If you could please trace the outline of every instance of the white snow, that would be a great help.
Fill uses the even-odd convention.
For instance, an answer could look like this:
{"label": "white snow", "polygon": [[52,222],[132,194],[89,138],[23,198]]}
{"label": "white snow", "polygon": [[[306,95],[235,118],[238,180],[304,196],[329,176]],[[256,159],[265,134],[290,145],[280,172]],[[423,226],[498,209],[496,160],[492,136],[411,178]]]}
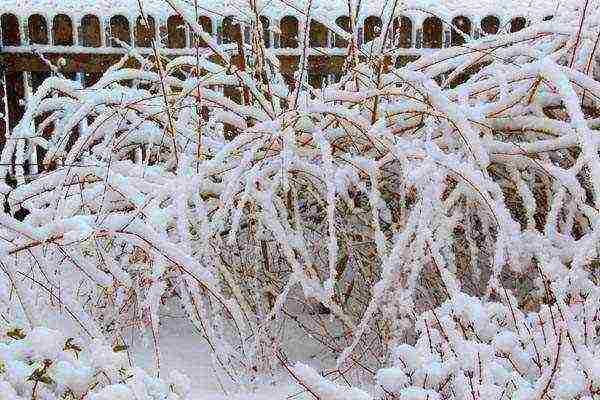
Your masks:
{"label": "white snow", "polygon": [[[600,28],[600,9],[594,1],[586,20],[575,7],[514,34],[503,33],[472,40],[469,45],[428,51],[404,68],[385,65],[383,42],[377,40],[362,49],[350,45],[340,81],[322,89],[308,86],[306,70],[300,70],[291,89],[284,85],[282,72],[269,63],[275,55],[254,36],[244,71],[232,64],[228,46],[210,42],[220,59],[186,55],[160,64],[148,57],[140,70],[116,64],[91,89],[56,74],[28,95],[23,119],[6,137],[0,172],[6,182],[6,203],[0,217],[0,394],[12,400],[20,396],[52,400],[75,393],[84,400],[208,400],[310,398],[325,400],[367,400],[391,397],[413,400],[453,400],[483,397],[575,399],[592,397],[600,384],[600,290],[596,273],[600,249],[600,157],[599,85],[590,70]],[[407,2],[407,6],[451,15],[466,12],[507,16],[524,11],[542,17],[555,5],[541,1],[517,8],[510,2]],[[25,14],[55,7],[76,16],[92,9],[105,16],[120,12],[135,16],[134,2],[90,2],[4,2],[1,7]],[[296,12],[330,20],[343,10],[341,0],[296,3]],[[239,3],[214,1],[209,7],[246,16]],[[223,85],[239,85],[249,99],[235,101],[224,94]],[[25,160],[35,161],[43,149],[42,174],[26,175]],[[382,2],[365,2],[359,16],[378,12]],[[456,84],[451,79],[474,67],[481,68]],[[167,9],[152,1],[148,10],[166,16]],[[272,7],[275,18],[289,12],[286,7]],[[356,56],[368,47],[376,53],[371,57]],[[309,53],[301,48],[303,64]]]}
{"label": "white snow", "polygon": [[[570,4],[577,4],[577,0],[532,0],[525,2],[518,0],[497,1],[493,0],[481,0],[474,2],[466,0],[406,0],[399,6],[398,11],[415,17],[419,20],[423,20],[432,12],[444,19],[460,15],[479,18],[489,15],[494,15],[503,18],[521,16],[537,19],[559,12]],[[77,20],[88,13],[106,17],[119,14],[124,15],[134,22],[139,14],[139,0],[4,0],[0,6],[0,12],[18,12],[21,16],[36,13],[49,16],[64,12]],[[247,0],[210,0],[210,3],[203,2],[200,6],[200,15],[206,15],[216,20],[228,15],[232,15],[243,20],[250,17]],[[289,2],[266,0],[258,0],[257,4],[259,8],[264,10],[264,14],[276,21],[287,15],[294,15],[302,21],[307,0],[294,1],[292,7]],[[322,21],[334,21],[338,17],[346,14],[347,0],[315,0],[310,8],[311,15]],[[146,13],[165,19],[176,13],[162,0],[141,0]],[[384,1],[363,1],[358,15],[361,20],[372,15],[378,16],[382,14]],[[193,9],[193,1],[189,6],[189,10]],[[185,3],[177,1],[178,5]]]}

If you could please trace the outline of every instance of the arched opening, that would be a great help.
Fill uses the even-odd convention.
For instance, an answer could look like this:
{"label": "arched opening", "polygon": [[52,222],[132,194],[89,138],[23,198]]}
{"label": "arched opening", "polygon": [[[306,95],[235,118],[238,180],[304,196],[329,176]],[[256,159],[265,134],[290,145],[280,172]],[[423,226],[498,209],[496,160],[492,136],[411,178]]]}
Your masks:
{"label": "arched opening", "polygon": [[155,37],[156,33],[156,26],[154,18],[151,16],[146,15],[145,21],[142,16],[138,16],[135,27],[135,46],[140,47],[152,47],[152,42]]}
{"label": "arched opening", "polygon": [[[199,16],[197,22],[202,27],[203,31],[211,35],[213,34],[213,29],[212,20],[207,16]],[[205,48],[209,45],[198,35],[192,31],[191,34],[191,40],[193,48],[198,47]]]}
{"label": "arched opening", "polygon": [[364,41],[365,43],[373,40],[381,34],[382,23],[380,18],[376,16],[370,16],[365,19],[364,26]]}
{"label": "arched opening", "polygon": [[265,16],[260,16],[259,20],[260,20],[262,32],[262,39],[266,48],[271,46],[270,31],[270,23],[269,19]]}
{"label": "arched opening", "polygon": [[497,34],[499,30],[500,22],[499,18],[495,16],[491,15],[489,15],[482,19],[481,24],[482,31],[489,35],[490,34]]}
{"label": "arched opening", "polygon": [[472,30],[472,24],[469,18],[462,16],[458,16],[452,19],[452,23],[453,27],[451,33],[451,46],[460,46],[465,44],[465,38],[461,33],[465,34],[470,35]]}
{"label": "arched opening", "polygon": [[[345,31],[349,33],[351,33],[350,28],[350,18],[347,16],[341,16],[336,19],[336,24]],[[336,34],[334,37],[334,47],[341,48],[345,48],[350,44],[347,40],[340,36]]]}
{"label": "arched opening", "polygon": [[73,41],[73,25],[70,17],[64,14],[59,14],[54,17],[53,21],[52,32],[53,44],[60,46],[72,46],[74,42]]}
{"label": "arched opening", "polygon": [[83,17],[80,24],[79,31],[79,45],[87,47],[101,47],[101,26],[100,21],[98,17],[94,15],[88,14]]}
{"label": "arched opening", "polygon": [[11,72],[6,72],[5,79],[7,83],[6,86],[6,105],[8,113],[7,117],[9,124],[9,129],[12,130],[18,123],[21,119],[24,113],[24,105],[19,100],[25,98],[24,72],[20,71],[9,71]]}
{"label": "arched opening", "polygon": [[327,47],[327,30],[326,26],[319,22],[315,20],[311,20],[309,28],[309,47]]}
{"label": "arched opening", "polygon": [[440,18],[433,16],[426,18],[423,24],[423,48],[441,48],[443,39],[443,26],[442,21]]}
{"label": "arched opening", "polygon": [[527,20],[523,17],[519,16],[520,17],[516,17],[511,20],[510,31],[512,33],[517,32],[525,28],[527,24]]}
{"label": "arched opening", "polygon": [[2,38],[2,45],[7,46],[19,46],[21,43],[19,27],[19,21],[16,15],[12,14],[3,14],[0,18],[0,23]]}
{"label": "arched opening", "polygon": [[297,18],[293,16],[286,16],[281,19],[280,27],[281,35],[281,48],[298,48],[298,35],[299,27]]}
{"label": "arched opening", "polygon": [[28,28],[29,44],[35,44],[46,45],[49,43],[48,36],[48,28],[45,17],[39,14],[34,14],[29,17],[28,22]]}
{"label": "arched opening", "polygon": [[[412,20],[406,16],[400,16],[393,19],[393,34],[390,39],[393,47],[404,48],[409,48],[413,47],[413,38],[412,40],[413,25]],[[399,55],[394,62],[395,67],[402,67],[409,63],[413,58],[413,56],[407,55]]]}
{"label": "arched opening", "polygon": [[239,104],[241,104],[243,99],[242,96],[242,91],[241,91],[239,86],[231,85],[225,85],[223,89],[224,96],[230,99]]}
{"label": "arched opening", "polygon": [[234,16],[228,16],[224,18],[222,26],[223,43],[236,43],[241,40],[241,28],[239,22],[234,20]]}
{"label": "arched opening", "polygon": [[131,44],[131,35],[129,23],[128,19],[122,15],[114,15],[110,20],[111,47],[121,47],[120,42]]}
{"label": "arched opening", "polygon": [[409,17],[405,16],[401,16],[394,18],[393,25],[394,34],[393,35],[393,41],[394,45],[403,48],[412,48],[412,36],[413,26],[412,21]]}
{"label": "arched opening", "polygon": [[187,38],[185,22],[183,18],[179,15],[171,15],[167,20],[168,44],[169,48],[177,49],[181,49],[186,47],[186,36]]}

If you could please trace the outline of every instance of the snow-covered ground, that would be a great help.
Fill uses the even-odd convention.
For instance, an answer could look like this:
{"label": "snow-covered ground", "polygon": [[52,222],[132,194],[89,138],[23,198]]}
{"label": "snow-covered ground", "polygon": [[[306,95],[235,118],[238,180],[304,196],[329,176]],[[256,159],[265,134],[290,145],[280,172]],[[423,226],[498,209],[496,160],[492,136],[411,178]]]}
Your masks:
{"label": "snow-covered ground", "polygon": [[[194,392],[209,395],[213,398],[223,398],[223,391],[219,389],[211,361],[211,357],[208,346],[202,338],[194,332],[188,321],[176,319],[166,321],[161,333],[162,358],[161,363],[161,375],[167,374],[173,370],[185,371],[191,381]],[[131,357],[141,366],[150,372],[153,365],[153,350],[151,346],[145,346],[141,341],[137,341],[131,350]]]}
{"label": "snow-covered ground", "polygon": [[[296,394],[293,398],[300,400],[304,399],[301,388],[284,375],[277,377],[271,383],[265,382],[252,385],[240,386],[225,382],[226,378],[219,376],[218,371],[213,368],[209,346],[203,338],[197,333],[186,319],[164,317],[163,326],[161,330],[161,375],[167,376],[171,371],[176,370],[183,372],[190,378],[193,397],[203,400],[260,400],[285,399]],[[138,340],[132,348],[130,353],[136,364],[149,372],[153,370],[154,359],[152,346],[146,346]]]}

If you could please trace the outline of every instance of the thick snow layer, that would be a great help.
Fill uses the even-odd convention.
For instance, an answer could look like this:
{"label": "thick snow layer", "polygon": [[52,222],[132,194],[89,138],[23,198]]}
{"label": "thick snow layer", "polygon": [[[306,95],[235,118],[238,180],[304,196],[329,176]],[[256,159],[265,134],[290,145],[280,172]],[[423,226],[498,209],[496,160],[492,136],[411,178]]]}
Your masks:
{"label": "thick snow layer", "polygon": [[[475,16],[495,15],[502,17],[520,15],[532,18],[538,18],[555,13],[563,7],[568,7],[573,4],[577,4],[577,0],[506,0],[502,1],[492,0],[407,0],[398,8],[404,13],[424,16],[432,12],[442,17],[448,17],[456,15]],[[0,5],[0,12],[12,11],[24,15],[36,12],[44,14],[66,13],[75,17],[90,13],[98,15],[112,15],[119,14],[134,16],[139,14],[139,1],[143,4],[145,11],[154,15],[163,16],[175,13],[165,0],[25,0],[3,0]],[[247,11],[249,2],[244,0],[210,0],[210,2],[198,1],[199,7],[202,14],[217,18],[221,15],[233,15],[240,18],[244,15],[251,15]],[[262,0],[258,2],[265,15],[278,19],[284,15],[301,15],[305,13],[307,0],[300,0],[292,2],[286,2]],[[311,15],[333,19],[347,12],[347,0],[315,0],[310,8]],[[381,14],[384,1],[376,0],[361,2],[361,17]],[[287,5],[294,4],[294,8]]]}

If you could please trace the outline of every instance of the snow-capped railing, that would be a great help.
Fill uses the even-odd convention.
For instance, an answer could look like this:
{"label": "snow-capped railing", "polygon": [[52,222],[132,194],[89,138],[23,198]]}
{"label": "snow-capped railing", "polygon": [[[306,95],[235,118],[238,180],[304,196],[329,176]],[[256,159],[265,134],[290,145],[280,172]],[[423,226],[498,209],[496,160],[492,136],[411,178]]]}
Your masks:
{"label": "snow-capped railing", "polygon": [[[153,40],[158,43],[160,52],[169,55],[196,54],[197,49],[209,51],[206,44],[191,31],[181,16],[148,12],[144,21],[140,14],[126,14],[117,8],[114,15],[106,15],[107,9],[95,16],[84,5],[77,13],[44,11],[29,7],[21,10],[0,5],[0,54],[9,57],[4,63],[0,56],[0,66],[12,74],[0,78],[12,84],[1,87],[0,112],[0,137],[19,119],[22,111],[20,103],[42,81],[39,76],[32,75],[31,71],[48,71],[47,59],[60,65],[62,56],[69,62],[67,71],[87,85],[86,73],[97,73],[115,61],[114,57],[128,52],[130,47],[140,54],[150,54]],[[348,37],[341,36],[344,31],[349,32],[350,19],[347,15],[317,13],[306,28],[304,15],[278,10],[279,14],[263,15],[256,20],[242,15],[218,15],[214,13],[198,17],[199,24],[221,44],[231,43],[231,51],[237,51],[236,38],[249,42],[254,24],[261,23],[265,45],[277,56],[298,56],[303,53],[300,37],[305,31],[308,35],[308,56],[322,58],[311,74],[321,75],[314,82],[324,82],[339,72],[342,64],[331,61],[347,54]],[[440,48],[463,44],[470,38],[521,30],[528,24],[528,19],[521,15],[503,14],[476,15],[461,11],[454,14],[446,12],[436,15],[434,10],[414,10],[393,16],[386,36],[386,47],[399,65]],[[369,54],[369,43],[382,34],[382,19],[374,8],[368,9],[357,18],[356,41],[365,54]],[[288,61],[282,63],[282,68],[295,69]],[[530,14],[529,19],[541,18]]]}
{"label": "snow-capped railing", "polygon": [[[143,24],[141,15],[134,19],[122,15],[102,16],[87,14],[80,17],[73,17],[66,14],[45,14],[18,15],[14,13],[5,13],[0,16],[3,51],[16,52],[16,47],[28,48],[35,45],[44,51],[69,52],[65,47],[76,47],[72,50],[94,53],[119,53],[119,48],[126,44],[142,49],[149,47],[154,37],[164,49],[191,49],[197,46],[206,47],[190,31],[180,16],[172,15],[167,18],[147,16],[148,25]],[[421,11],[417,11],[410,15],[397,15],[390,27],[388,46],[407,48],[438,48],[453,44],[464,44],[464,35],[478,37],[483,35],[523,29],[528,24],[524,16],[504,15],[471,16],[457,15],[448,20]],[[299,47],[299,36],[304,30],[302,19],[292,14],[278,18],[260,16],[266,47],[293,49]],[[320,48],[321,52],[336,54],[346,45],[345,40],[331,29],[332,24],[337,25],[338,29],[348,30],[349,20],[348,16],[340,16],[326,24],[317,20],[312,20],[308,29],[310,48]],[[198,19],[204,30],[214,35],[219,43],[231,42],[233,37],[242,32],[248,40],[253,22],[237,19],[232,16],[203,16]],[[379,16],[371,15],[359,20],[357,32],[359,45],[380,36],[382,20]]]}

